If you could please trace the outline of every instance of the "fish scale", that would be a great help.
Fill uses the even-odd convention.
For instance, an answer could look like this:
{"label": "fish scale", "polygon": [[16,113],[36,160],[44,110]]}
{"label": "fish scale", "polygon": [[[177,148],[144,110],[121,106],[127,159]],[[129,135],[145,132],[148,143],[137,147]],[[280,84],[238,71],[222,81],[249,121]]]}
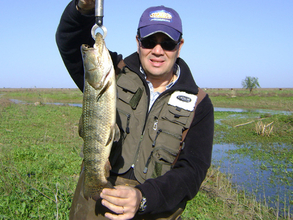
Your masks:
{"label": "fish scale", "polygon": [[111,58],[101,34],[97,32],[95,43],[93,47],[82,45],[81,50],[83,59],[85,79],[82,114],[80,126],[80,135],[84,141],[83,149],[84,159],[84,170],[85,174],[84,185],[84,196],[86,199],[91,198],[97,200],[103,188],[112,186],[107,180],[110,170],[110,165],[108,160],[114,138],[116,119],[116,87],[114,70]]}

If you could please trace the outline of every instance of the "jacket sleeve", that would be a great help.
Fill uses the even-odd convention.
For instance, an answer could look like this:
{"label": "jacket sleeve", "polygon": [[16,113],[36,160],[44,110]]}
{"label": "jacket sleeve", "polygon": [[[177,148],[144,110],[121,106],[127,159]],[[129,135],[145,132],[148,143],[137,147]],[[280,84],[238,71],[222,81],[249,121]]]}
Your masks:
{"label": "jacket sleeve", "polygon": [[153,214],[161,212],[171,211],[173,209],[182,201],[191,200],[198,192],[201,184],[205,178],[207,171],[210,166],[211,162],[214,128],[214,113],[213,106],[210,99],[207,95],[197,107],[193,121],[186,136],[184,149],[180,153],[179,157],[172,170],[157,178],[148,180],[143,184],[136,186],[147,199],[147,207],[144,213],[149,213]]}
{"label": "jacket sleeve", "polygon": [[[84,81],[84,74],[82,58],[80,48],[82,44],[94,45],[94,41],[91,35],[91,29],[94,24],[95,20],[94,15],[82,15],[76,8],[75,1],[73,0],[68,4],[61,17],[59,25],[57,29],[56,36],[56,42],[60,53],[64,63],[68,71],[75,83],[81,91],[83,91]],[[117,67],[119,62],[122,60],[122,56],[110,51],[110,53],[113,63],[115,70]]]}

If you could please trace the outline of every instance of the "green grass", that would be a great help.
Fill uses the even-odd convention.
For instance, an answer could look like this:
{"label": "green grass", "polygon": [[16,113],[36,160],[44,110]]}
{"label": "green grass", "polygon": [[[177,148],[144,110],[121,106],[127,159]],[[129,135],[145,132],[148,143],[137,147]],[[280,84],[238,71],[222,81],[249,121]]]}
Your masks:
{"label": "green grass", "polygon": [[17,99],[28,102],[52,103],[82,103],[82,94],[80,90],[76,89],[0,89],[0,94],[3,94],[5,98],[13,99]]}
{"label": "green grass", "polygon": [[[215,112],[215,118],[216,122],[215,127],[215,143],[230,143],[243,144],[247,143],[247,140],[254,143],[256,142],[264,144],[272,143],[276,143],[293,144],[293,115],[275,114],[264,114],[252,112],[237,113],[237,112],[232,113],[230,112]],[[268,135],[258,135],[256,127],[260,122],[267,125],[273,122],[270,127],[273,127],[271,133]]]}
{"label": "green grass", "polygon": [[210,96],[215,107],[233,107],[249,109],[269,109],[276,110],[293,111],[293,89],[281,89],[283,90],[275,89],[256,89],[250,94],[248,90],[240,89],[235,89],[231,90],[227,89],[207,89],[206,91]]}
{"label": "green grass", "polygon": [[[0,93],[0,125],[0,219],[68,219],[72,196],[77,182],[81,160],[79,154],[82,141],[78,134],[78,123],[82,108],[66,106],[44,105],[39,103],[53,102],[74,103],[81,103],[82,97],[79,91],[70,89],[58,90],[18,89],[14,90],[2,89]],[[215,112],[215,119],[222,123],[215,126],[215,143],[236,143],[240,145],[250,140],[249,150],[254,152],[255,157],[265,158],[268,163],[263,165],[263,170],[270,163],[276,160],[285,160],[292,164],[292,148],[289,152],[285,149],[276,151],[273,147],[269,148],[264,148],[253,147],[256,141],[266,146],[266,142],[285,143],[292,146],[292,116],[262,115],[255,113],[235,113],[232,118],[230,112]],[[211,167],[199,193],[193,200],[189,202],[183,215],[184,219],[283,219],[276,216],[276,210],[270,208],[264,203],[257,202],[255,197],[233,187],[230,177],[219,172],[218,168]],[[261,136],[256,134],[255,125],[259,120],[267,123],[274,121],[274,130],[270,136]],[[35,104],[13,104],[9,102],[8,98],[24,100]],[[237,149],[239,154],[247,154],[247,147]],[[235,127],[235,125],[254,120],[251,124]],[[224,100],[226,103],[225,107],[231,107],[235,104]],[[250,104],[258,105],[256,99],[251,98]],[[223,99],[222,95],[212,96],[212,99]],[[293,100],[289,99],[287,104],[291,105]],[[288,179],[292,178],[289,173]],[[224,92],[223,96],[227,96]]]}
{"label": "green grass", "polygon": [[0,134],[0,171],[1,169],[0,190],[1,197],[0,204],[0,219],[55,219],[58,210],[59,219],[68,219],[68,214],[73,193],[77,180],[81,160],[79,156],[80,147],[82,143],[77,133],[77,124],[81,113],[81,109],[76,107],[71,107],[39,105],[38,106],[9,104],[5,107],[1,106],[0,117],[1,117]]}

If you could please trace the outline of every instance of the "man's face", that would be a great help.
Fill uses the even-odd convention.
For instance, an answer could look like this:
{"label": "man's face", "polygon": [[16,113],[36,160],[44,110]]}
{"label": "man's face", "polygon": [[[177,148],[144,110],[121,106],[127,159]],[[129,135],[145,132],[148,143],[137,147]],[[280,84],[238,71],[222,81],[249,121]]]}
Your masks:
{"label": "man's face", "polygon": [[177,46],[172,50],[167,50],[163,49],[159,43],[165,41],[169,41],[173,40],[166,35],[162,33],[157,33],[147,37],[149,38],[157,43],[153,48],[149,49],[143,47],[141,42],[139,41],[138,37],[136,38],[138,47],[138,51],[141,63],[142,66],[148,78],[153,78],[158,79],[163,78],[174,72],[172,71],[177,58],[179,57],[181,48],[184,42],[183,38]]}

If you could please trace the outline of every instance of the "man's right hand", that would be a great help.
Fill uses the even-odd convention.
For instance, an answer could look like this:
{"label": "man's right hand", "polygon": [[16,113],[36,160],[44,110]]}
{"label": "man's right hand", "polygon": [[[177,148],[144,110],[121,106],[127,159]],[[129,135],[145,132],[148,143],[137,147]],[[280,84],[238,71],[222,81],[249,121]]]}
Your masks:
{"label": "man's right hand", "polygon": [[78,10],[83,14],[90,14],[94,13],[95,7],[95,0],[78,0],[77,7]]}

